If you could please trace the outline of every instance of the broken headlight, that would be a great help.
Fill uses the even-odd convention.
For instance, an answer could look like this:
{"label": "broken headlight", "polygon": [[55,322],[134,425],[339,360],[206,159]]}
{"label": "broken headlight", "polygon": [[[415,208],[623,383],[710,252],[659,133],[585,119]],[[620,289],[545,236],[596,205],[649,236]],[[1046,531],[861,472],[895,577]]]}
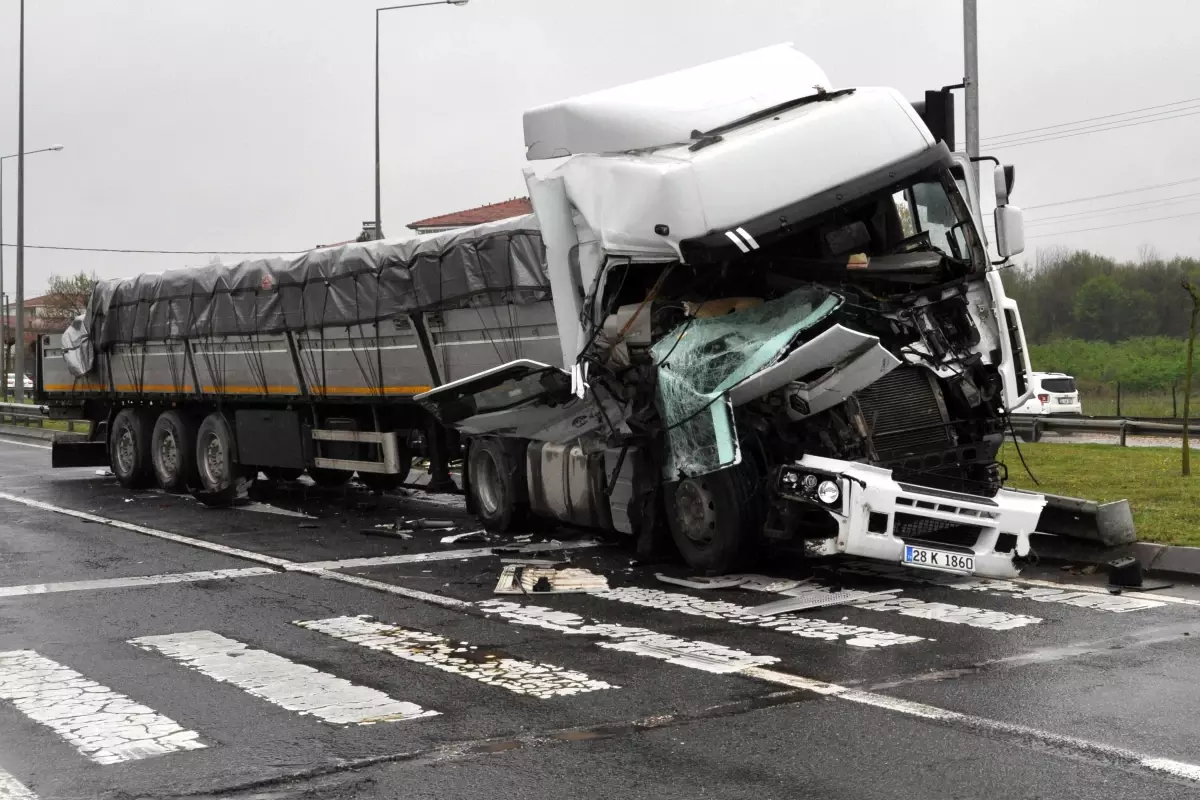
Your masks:
{"label": "broken headlight", "polygon": [[842,479],[838,476],[809,470],[796,466],[782,466],[779,470],[776,482],[776,491],[781,496],[818,505],[832,511],[842,512]]}

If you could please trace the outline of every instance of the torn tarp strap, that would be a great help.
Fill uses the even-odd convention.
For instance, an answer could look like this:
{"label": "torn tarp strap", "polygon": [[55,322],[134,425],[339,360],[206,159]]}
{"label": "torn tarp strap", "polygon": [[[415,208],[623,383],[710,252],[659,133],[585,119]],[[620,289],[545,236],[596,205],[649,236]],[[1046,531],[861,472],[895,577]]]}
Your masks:
{"label": "torn tarp strap", "polygon": [[[475,301],[524,304],[547,299],[549,292],[541,234],[536,218],[530,215],[466,229],[410,238],[360,242],[322,248],[288,258],[251,259],[232,266],[213,265],[101,282],[94,291],[79,331],[67,337],[69,347],[82,351],[85,340],[101,348],[114,344],[185,338],[275,333],[372,323],[416,311],[461,307]],[[93,360],[84,353],[77,360],[81,363]]]}

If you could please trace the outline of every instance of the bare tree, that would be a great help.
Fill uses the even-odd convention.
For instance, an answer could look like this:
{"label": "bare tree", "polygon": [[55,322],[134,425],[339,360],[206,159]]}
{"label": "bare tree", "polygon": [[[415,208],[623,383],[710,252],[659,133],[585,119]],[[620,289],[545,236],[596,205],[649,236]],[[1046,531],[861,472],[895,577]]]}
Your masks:
{"label": "bare tree", "polygon": [[77,275],[65,277],[51,276],[49,283],[49,289],[44,299],[44,305],[40,316],[60,320],[71,320],[85,311],[93,290],[98,280],[97,275],[81,272]]}

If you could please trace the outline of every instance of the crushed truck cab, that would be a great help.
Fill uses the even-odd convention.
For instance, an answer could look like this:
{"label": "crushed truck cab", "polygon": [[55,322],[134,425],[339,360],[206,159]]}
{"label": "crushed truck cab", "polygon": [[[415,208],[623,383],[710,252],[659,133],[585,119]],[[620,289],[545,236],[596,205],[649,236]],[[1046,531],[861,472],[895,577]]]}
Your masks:
{"label": "crushed truck cab", "polygon": [[[692,567],[713,572],[732,570],[768,542],[792,542],[812,554],[850,554],[930,569],[1002,577],[1015,575],[1045,502],[1041,496],[1004,490],[1005,469],[996,460],[1010,409],[1026,400],[1029,366],[1017,307],[1005,294],[987,251],[973,165],[933,134],[916,107],[890,88],[834,88],[819,67],[787,44],[533,109],[525,114],[526,180],[543,239],[562,365],[520,360],[417,396],[417,401],[467,440],[466,481],[470,505],[492,530],[514,529],[529,515],[630,533],[649,545],[666,532]],[[998,250],[1005,259],[1022,248],[1020,211],[1007,203],[1013,173],[1002,169],[996,182]]]}

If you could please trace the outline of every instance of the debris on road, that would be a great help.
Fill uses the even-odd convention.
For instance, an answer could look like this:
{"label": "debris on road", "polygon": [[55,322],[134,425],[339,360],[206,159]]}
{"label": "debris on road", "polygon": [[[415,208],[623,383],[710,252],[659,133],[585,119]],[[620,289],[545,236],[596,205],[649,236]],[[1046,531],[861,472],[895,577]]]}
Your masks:
{"label": "debris on road", "polygon": [[395,529],[429,530],[438,529],[452,529],[458,526],[452,520],[420,518],[399,518],[395,524]]}
{"label": "debris on road", "polygon": [[824,587],[820,587],[797,593],[780,600],[754,607],[753,612],[758,615],[767,616],[783,613],[842,605],[870,600],[892,597],[899,589],[876,592],[849,590],[835,591]]}
{"label": "debris on road", "polygon": [[486,541],[490,538],[484,529],[476,530],[449,535],[441,538],[440,542],[444,544],[448,544],[466,540],[473,541]]}
{"label": "debris on road", "polygon": [[748,580],[748,576],[739,576],[712,578],[701,577],[685,578],[677,578],[660,573],[656,573],[655,578],[661,582],[693,589],[710,590],[733,588],[740,586]]}
{"label": "debris on road", "polygon": [[372,528],[370,529],[360,529],[360,534],[368,536],[374,536],[407,540],[414,538],[410,532],[404,531],[393,530],[386,528]]}
{"label": "debris on road", "polygon": [[511,564],[504,567],[494,591],[497,594],[521,594],[536,593],[549,594],[578,593],[609,589],[607,578],[581,568],[557,568],[519,564]]}

